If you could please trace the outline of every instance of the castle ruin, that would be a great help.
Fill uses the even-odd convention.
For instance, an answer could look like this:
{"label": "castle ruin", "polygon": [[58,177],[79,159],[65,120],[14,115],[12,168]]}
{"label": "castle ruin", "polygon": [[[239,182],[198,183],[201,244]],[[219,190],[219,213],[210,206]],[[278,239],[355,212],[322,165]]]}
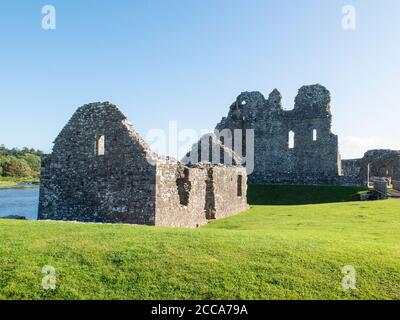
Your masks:
{"label": "castle ruin", "polygon": [[[338,137],[331,132],[332,117],[330,92],[319,84],[300,87],[293,110],[283,110],[281,94],[275,88],[266,100],[260,92],[243,92],[230,107],[228,115],[217,124],[215,132],[203,136],[181,161],[155,155],[116,106],[108,102],[87,104],[78,109],[56,139],[52,153],[43,159],[42,166],[39,208],[39,219],[68,220],[174,226],[196,227],[215,219],[222,218],[247,209],[247,180],[254,184],[338,185],[345,186],[368,186],[371,177],[389,177],[400,181],[400,151],[384,150],[368,151],[362,159],[341,160],[338,145]],[[249,159],[254,162],[249,171]]]}
{"label": "castle ruin", "polygon": [[[312,85],[301,87],[295,99],[295,105],[293,110],[284,110],[282,104],[282,96],[278,90],[273,90],[267,99],[259,92],[245,92],[239,95],[234,103],[230,106],[228,116],[223,118],[216,126],[215,134],[230,142],[229,147],[234,149],[242,159],[249,159],[253,156],[254,166],[249,174],[249,182],[255,184],[283,184],[306,185],[361,185],[363,178],[343,174],[341,158],[339,152],[337,135],[331,132],[332,117],[330,104],[331,100],[329,91],[321,85]],[[246,135],[250,132],[255,136],[250,139]],[[188,161],[187,157],[183,160],[187,163],[194,163],[197,161]],[[250,148],[249,142],[254,142]],[[239,132],[240,136],[235,133]]]}
{"label": "castle ruin", "polygon": [[[238,165],[213,164],[204,162],[188,166],[174,159],[159,156],[153,153],[126,118],[115,105],[105,102],[85,105],[78,109],[56,139],[52,153],[43,159],[39,205],[39,219],[64,220],[155,225],[160,226],[193,227],[200,226],[211,220],[228,216],[248,209],[246,197],[247,191],[247,177],[245,168]],[[217,145],[227,157],[233,154],[223,146]]]}

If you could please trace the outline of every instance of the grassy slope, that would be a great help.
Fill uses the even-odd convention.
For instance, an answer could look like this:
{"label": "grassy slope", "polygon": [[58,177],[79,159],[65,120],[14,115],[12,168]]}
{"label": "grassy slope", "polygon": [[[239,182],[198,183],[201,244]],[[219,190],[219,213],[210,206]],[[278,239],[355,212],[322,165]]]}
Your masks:
{"label": "grassy slope", "polygon": [[5,188],[9,188],[14,187],[16,186],[18,182],[15,182],[17,181],[7,179],[7,180],[1,177],[0,178],[0,189]]}
{"label": "grassy slope", "polygon": [[39,182],[39,179],[35,178],[26,178],[8,177],[1,177],[0,175],[0,189],[11,188],[15,187],[20,183],[34,182],[37,183]]}
{"label": "grassy slope", "polygon": [[[314,202],[313,188],[280,187],[281,200],[271,199],[265,193],[271,192],[271,187],[259,186],[251,189],[249,196],[253,203],[264,203],[264,205],[255,205],[247,212],[222,220],[216,221],[199,229],[178,229],[138,226],[81,224],[54,222],[0,221],[0,298],[6,299],[35,298],[63,298],[78,299],[82,298],[177,299],[197,298],[202,299],[283,299],[344,299],[389,298],[400,299],[400,201],[358,202],[294,205],[290,199],[301,192],[309,200],[301,202]],[[349,263],[357,269],[357,290],[348,292],[341,289],[341,268]],[[41,269],[45,264],[54,266],[57,270],[58,286],[55,291],[46,291],[41,288]],[[321,191],[325,195],[318,201],[327,202],[348,199],[359,190],[339,188]]]}

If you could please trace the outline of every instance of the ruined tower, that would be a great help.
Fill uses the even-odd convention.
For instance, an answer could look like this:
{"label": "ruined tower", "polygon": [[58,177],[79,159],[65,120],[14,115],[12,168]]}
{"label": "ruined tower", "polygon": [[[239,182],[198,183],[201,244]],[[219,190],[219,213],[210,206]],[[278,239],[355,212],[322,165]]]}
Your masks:
{"label": "ruined tower", "polygon": [[295,99],[295,105],[293,110],[284,110],[282,106],[282,97],[278,90],[273,90],[267,100],[260,92],[245,92],[239,95],[236,100],[230,107],[228,115],[215,127],[219,132],[228,129],[233,133],[235,129],[241,129],[243,134],[241,143],[244,155],[249,157],[250,148],[246,139],[246,129],[254,129],[254,169],[249,177],[249,182],[257,184],[341,184],[341,162],[338,147],[338,137],[331,132],[331,126],[332,116],[330,108],[331,99],[329,91],[319,84],[301,87]]}

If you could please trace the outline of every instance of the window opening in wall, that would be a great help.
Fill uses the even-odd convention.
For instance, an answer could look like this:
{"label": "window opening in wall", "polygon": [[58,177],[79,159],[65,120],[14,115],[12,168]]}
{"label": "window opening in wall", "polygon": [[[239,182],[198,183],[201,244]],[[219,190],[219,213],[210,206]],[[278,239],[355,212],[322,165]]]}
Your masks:
{"label": "window opening in wall", "polygon": [[96,138],[96,152],[97,156],[103,156],[105,153],[105,136],[102,134],[98,134]]}
{"label": "window opening in wall", "polygon": [[289,147],[289,149],[293,149],[295,145],[294,136],[295,138],[295,133],[293,131],[289,131],[288,141]]}
{"label": "window opening in wall", "polygon": [[318,135],[317,136],[317,131],[315,128],[313,131],[313,141],[317,141]]}
{"label": "window opening in wall", "polygon": [[183,172],[179,172],[179,175],[176,181],[176,184],[178,191],[180,205],[184,206],[188,206],[189,202],[189,198],[191,189],[191,183],[189,180],[189,170],[188,168],[184,168]]}
{"label": "window opening in wall", "polygon": [[242,197],[242,182],[243,178],[242,175],[238,175],[237,180],[237,195],[238,197]]}

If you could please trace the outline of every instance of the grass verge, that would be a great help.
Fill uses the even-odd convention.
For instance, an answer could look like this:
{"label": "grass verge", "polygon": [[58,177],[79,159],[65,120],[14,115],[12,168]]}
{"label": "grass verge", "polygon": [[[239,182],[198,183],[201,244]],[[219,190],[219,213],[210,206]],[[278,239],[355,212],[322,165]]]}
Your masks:
{"label": "grass verge", "polygon": [[[180,229],[138,226],[65,223],[59,222],[15,221],[0,220],[0,298],[5,299],[400,299],[400,201],[392,200],[373,202],[340,202],[313,204],[294,204],[288,199],[283,199],[276,205],[252,205],[250,210],[232,217],[216,221],[198,229]],[[44,275],[40,272],[45,265],[55,266],[57,281],[57,290],[44,290],[40,284]],[[343,290],[341,286],[343,275],[341,271],[345,265],[352,265],[356,270],[356,290]],[[263,193],[269,188],[251,187],[248,197],[263,203],[269,201],[272,195]],[[310,194],[306,188],[300,187],[295,194],[303,192],[305,198]],[[283,200],[290,204],[280,204]]]}

